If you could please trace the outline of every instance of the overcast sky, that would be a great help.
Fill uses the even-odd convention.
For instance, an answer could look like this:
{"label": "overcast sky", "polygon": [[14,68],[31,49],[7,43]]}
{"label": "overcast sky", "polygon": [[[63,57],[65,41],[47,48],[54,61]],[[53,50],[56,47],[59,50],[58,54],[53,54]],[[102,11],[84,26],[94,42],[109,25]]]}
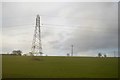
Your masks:
{"label": "overcast sky", "polygon": [[74,47],[74,55],[77,56],[97,56],[97,53],[100,52],[109,56],[114,56],[113,52],[118,50],[118,3],[116,2],[75,2],[77,3],[73,2],[70,3],[66,2],[62,3],[58,2],[59,3],[52,2],[54,3],[44,2],[46,3],[40,2],[17,2],[19,3],[11,2],[5,2],[3,3],[2,4],[2,24],[3,28],[2,33],[2,49],[3,53],[11,52],[14,50],[22,50],[23,53],[27,53],[31,51],[33,36],[35,25],[35,18],[38,13],[41,17],[41,22],[42,28],[41,26],[42,36],[42,41],[43,53],[49,55],[58,55],[65,56],[66,54],[71,52],[71,46],[73,43]]}

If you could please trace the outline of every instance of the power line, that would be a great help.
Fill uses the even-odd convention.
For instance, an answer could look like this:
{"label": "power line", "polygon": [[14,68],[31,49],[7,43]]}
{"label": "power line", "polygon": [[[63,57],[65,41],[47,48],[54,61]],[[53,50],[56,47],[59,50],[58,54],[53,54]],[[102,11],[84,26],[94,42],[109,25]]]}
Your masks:
{"label": "power line", "polygon": [[44,23],[41,25],[45,26],[43,25],[52,26],[60,26],[69,27],[67,28],[71,27],[82,28],[87,28],[96,29],[108,29],[104,27],[104,28],[103,27],[101,28],[102,27],[97,28],[92,26],[88,26],[76,25],[65,25],[61,24],[63,25],[58,24],[60,25],[56,24],[44,24]]}
{"label": "power line", "polygon": [[15,27],[26,26],[33,26],[34,28],[35,24],[23,24],[21,25],[17,25],[5,26],[3,27]]}
{"label": "power line", "polygon": [[[62,30],[63,28],[63,31],[76,30],[82,30],[87,31],[85,30],[90,31],[96,31],[94,32],[98,31],[98,32],[111,33],[109,32],[113,33],[113,31],[111,31],[108,29],[107,28],[107,32],[102,31],[105,29],[101,30],[103,28],[99,29],[101,28],[95,28],[85,27],[73,25],[72,26],[66,25],[61,25],[47,24],[42,24],[41,28],[54,29],[61,29]],[[13,26],[15,27],[20,26],[18,27],[23,26],[33,26],[34,27],[36,25],[32,24],[27,24],[25,25],[15,25]],[[14,27],[12,26],[7,26],[2,29],[9,27],[9,28],[12,27]],[[64,26],[65,27],[60,27],[60,26]],[[70,27],[67,27],[68,26]]]}
{"label": "power line", "polygon": [[[82,17],[77,17],[65,16],[67,17],[63,16],[57,16],[49,15],[45,15],[41,14],[40,16],[45,18],[46,17],[52,18],[63,19],[80,19]],[[28,16],[24,15],[26,16],[18,16],[17,18],[27,19],[27,18],[34,18],[34,15]],[[11,19],[12,18],[13,19],[17,19],[15,18],[17,17],[11,16],[10,16],[6,18]],[[33,17],[31,17],[31,16],[32,16]]]}
{"label": "power line", "polygon": [[81,27],[83,28],[73,27],[59,27],[47,26],[42,26],[42,28],[55,29],[61,29],[62,30],[63,28],[64,31],[68,30],[66,31],[73,30],[79,30],[88,31],[92,31],[97,32],[95,31],[100,32],[108,33],[112,33],[114,32],[107,29],[107,32],[104,31],[99,29],[98,27],[98,29],[96,28],[97,29],[87,28]]}

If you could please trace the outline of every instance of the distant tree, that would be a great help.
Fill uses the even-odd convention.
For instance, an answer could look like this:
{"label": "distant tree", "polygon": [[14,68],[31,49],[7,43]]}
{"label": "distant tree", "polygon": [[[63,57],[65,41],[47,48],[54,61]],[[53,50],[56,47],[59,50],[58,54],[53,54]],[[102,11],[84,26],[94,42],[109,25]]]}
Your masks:
{"label": "distant tree", "polygon": [[20,50],[14,50],[13,49],[12,54],[15,55],[21,56],[22,55],[22,51]]}
{"label": "distant tree", "polygon": [[33,54],[33,52],[29,52],[30,57],[31,56],[35,56]]}
{"label": "distant tree", "polygon": [[67,56],[70,56],[69,52],[68,54],[67,52]]}
{"label": "distant tree", "polygon": [[28,56],[25,54],[23,54],[23,56]]}
{"label": "distant tree", "polygon": [[104,57],[107,57],[106,53],[105,55],[104,53]]}
{"label": "distant tree", "polygon": [[102,57],[102,54],[100,53],[98,53],[98,57]]}
{"label": "distant tree", "polygon": [[40,52],[40,56],[42,56],[42,54],[44,53]]}
{"label": "distant tree", "polygon": [[9,52],[6,53],[9,54]]}

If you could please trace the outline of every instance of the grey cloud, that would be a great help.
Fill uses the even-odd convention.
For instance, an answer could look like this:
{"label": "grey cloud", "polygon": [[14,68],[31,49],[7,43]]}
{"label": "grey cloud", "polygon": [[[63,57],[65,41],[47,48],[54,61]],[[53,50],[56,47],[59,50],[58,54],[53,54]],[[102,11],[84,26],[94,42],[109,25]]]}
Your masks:
{"label": "grey cloud", "polygon": [[[61,51],[61,53],[65,53],[70,51],[70,46],[73,44],[75,48],[75,53],[87,52],[90,50],[95,50],[103,48],[117,48],[118,40],[118,28],[117,24],[118,16],[117,17],[118,12],[117,3],[112,3],[108,2],[104,3],[104,2],[99,3],[94,2],[80,3],[14,3],[10,3],[6,2],[8,3],[3,3],[3,31],[4,35],[11,36],[12,34],[12,38],[15,39],[17,35],[18,36],[22,36],[17,39],[20,41],[25,41],[26,43],[23,42],[24,46],[27,47],[26,50],[29,50],[31,44],[29,45],[28,45],[32,39],[33,35],[35,20],[36,14],[39,14],[43,16],[41,16],[42,22],[41,20],[42,24],[50,24],[67,25],[69,26],[53,26],[48,25],[48,27],[43,26],[42,31],[42,39],[43,45],[48,46],[46,49],[43,47],[44,50],[49,52],[50,51],[55,50],[53,51]],[[5,51],[7,51],[12,50],[8,48],[11,46],[6,46],[8,47],[3,47]],[[13,26],[17,28],[13,28],[11,28],[15,30],[9,34],[11,26],[12,27],[14,27]],[[24,50],[21,45],[13,44],[17,47],[20,46],[20,48]],[[52,52],[55,54],[59,55],[58,52]],[[25,37],[26,36],[23,35],[26,35],[27,39],[21,39]],[[22,25],[25,27],[18,26],[16,25]],[[31,26],[26,26],[28,24]],[[4,44],[7,45],[7,43]],[[50,48],[50,49],[47,48],[51,47]],[[29,43],[26,42],[28,41]]]}

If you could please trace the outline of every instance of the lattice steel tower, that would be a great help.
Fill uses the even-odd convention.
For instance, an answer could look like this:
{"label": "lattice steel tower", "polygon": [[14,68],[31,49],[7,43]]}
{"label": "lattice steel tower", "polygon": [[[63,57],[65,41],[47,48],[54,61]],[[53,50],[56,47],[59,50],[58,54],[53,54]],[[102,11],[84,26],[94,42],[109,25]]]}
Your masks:
{"label": "lattice steel tower", "polygon": [[40,21],[40,17],[41,16],[37,15],[36,20],[36,24],[34,32],[33,40],[32,45],[32,50],[31,48],[32,54],[39,55],[43,56],[41,55],[43,54],[42,51],[41,36],[41,30],[40,26],[41,28]]}

